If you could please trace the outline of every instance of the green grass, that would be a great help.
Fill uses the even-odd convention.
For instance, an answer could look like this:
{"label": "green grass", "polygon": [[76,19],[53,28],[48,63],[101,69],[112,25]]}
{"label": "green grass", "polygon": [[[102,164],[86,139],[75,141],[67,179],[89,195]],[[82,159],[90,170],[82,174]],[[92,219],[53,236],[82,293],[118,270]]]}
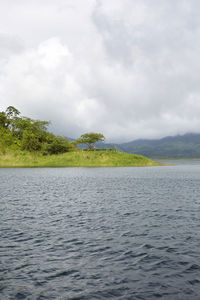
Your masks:
{"label": "green grass", "polygon": [[56,155],[52,155],[44,156],[39,153],[33,153],[22,151],[12,151],[10,150],[5,153],[0,155],[0,167],[123,167],[154,166],[163,165],[165,164],[158,163],[140,155],[129,154],[112,151],[77,151]]}

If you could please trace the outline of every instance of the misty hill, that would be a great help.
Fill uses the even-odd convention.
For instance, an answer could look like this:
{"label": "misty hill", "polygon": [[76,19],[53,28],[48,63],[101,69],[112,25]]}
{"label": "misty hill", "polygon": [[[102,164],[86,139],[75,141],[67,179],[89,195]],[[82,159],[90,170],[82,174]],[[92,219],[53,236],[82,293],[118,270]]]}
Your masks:
{"label": "misty hill", "polygon": [[143,139],[137,140],[131,142],[125,143],[119,145],[124,152],[138,154],[146,156],[152,158],[200,158],[200,134],[184,134],[186,135],[169,136],[161,139],[147,140]]}
{"label": "misty hill", "polygon": [[[191,133],[189,134],[165,137],[161,139],[155,139],[151,140],[145,139],[140,139],[126,143],[119,144],[115,144],[98,142],[95,145],[96,148],[105,149],[115,149],[120,152],[125,152],[133,154],[137,154],[149,157],[150,158],[165,158],[163,159],[170,158],[200,158],[200,134],[193,134]],[[77,146],[82,149],[87,148],[83,143],[82,145]]]}

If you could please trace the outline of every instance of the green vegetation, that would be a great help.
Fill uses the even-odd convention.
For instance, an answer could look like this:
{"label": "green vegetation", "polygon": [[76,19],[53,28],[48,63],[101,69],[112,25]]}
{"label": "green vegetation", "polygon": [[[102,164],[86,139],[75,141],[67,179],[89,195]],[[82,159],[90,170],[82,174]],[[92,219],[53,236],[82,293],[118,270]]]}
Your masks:
{"label": "green vegetation", "polygon": [[45,121],[35,120],[25,117],[21,117],[20,113],[17,109],[10,105],[5,112],[0,112],[0,154],[6,154],[9,150],[18,151],[20,150],[32,152],[39,152],[44,155],[52,154],[56,154],[63,153],[71,151],[75,149],[75,145],[67,140],[65,137],[56,136],[53,134],[47,131],[47,129],[49,122]]}
{"label": "green vegetation", "polygon": [[[71,142],[64,137],[57,136],[47,131],[49,122],[45,121],[35,120],[25,117],[20,116],[20,112],[13,106],[9,106],[5,111],[0,112],[0,167],[101,167],[134,166],[156,166],[160,164],[140,155],[136,155],[117,152],[115,150],[97,151],[94,150],[94,143],[105,141],[105,137],[100,133],[89,133],[83,134],[76,142]],[[83,144],[81,143],[87,144],[89,150],[81,150],[77,148],[77,144]]]}
{"label": "green vegetation", "polygon": [[81,135],[81,137],[80,138],[76,140],[76,144],[78,145],[79,144],[86,144],[88,147],[88,149],[93,150],[94,148],[94,144],[97,142],[103,142],[105,141],[105,137],[100,133],[95,133],[91,132],[93,133],[88,133]]}
{"label": "green vegetation", "polygon": [[69,152],[61,154],[44,156],[39,152],[17,151],[9,151],[5,154],[0,156],[0,167],[123,167],[150,166],[157,166],[162,164],[154,162],[153,161],[143,156],[124,153],[113,151],[88,151],[80,150],[78,151]]}
{"label": "green vegetation", "polygon": [[178,159],[191,159],[200,158],[200,134],[187,134],[183,135],[171,136],[160,139],[152,140],[138,140],[131,142],[119,145],[120,149],[125,152],[139,154],[152,158],[156,158],[169,159],[173,158]]}

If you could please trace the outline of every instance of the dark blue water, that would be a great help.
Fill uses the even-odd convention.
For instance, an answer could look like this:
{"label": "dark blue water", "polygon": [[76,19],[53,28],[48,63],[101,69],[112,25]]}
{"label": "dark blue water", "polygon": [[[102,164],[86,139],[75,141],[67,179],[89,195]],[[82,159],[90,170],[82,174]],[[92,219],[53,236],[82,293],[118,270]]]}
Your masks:
{"label": "dark blue water", "polygon": [[0,299],[138,299],[200,299],[200,164],[194,163],[175,166],[144,168],[69,168],[29,169],[0,169],[0,224],[1,228],[0,239]]}

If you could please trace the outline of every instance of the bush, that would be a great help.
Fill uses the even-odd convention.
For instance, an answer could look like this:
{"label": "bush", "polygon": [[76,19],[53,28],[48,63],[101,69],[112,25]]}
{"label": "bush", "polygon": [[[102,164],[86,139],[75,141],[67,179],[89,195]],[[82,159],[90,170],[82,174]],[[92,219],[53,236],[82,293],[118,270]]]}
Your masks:
{"label": "bush", "polygon": [[52,140],[48,142],[51,142],[45,145],[43,150],[43,154],[56,154],[68,152],[71,150],[72,150],[72,146],[64,137],[60,137],[52,136]]}
{"label": "bush", "polygon": [[22,138],[21,146],[23,150],[34,151],[42,150],[41,149],[41,144],[38,137],[32,132],[28,130],[24,130]]}

